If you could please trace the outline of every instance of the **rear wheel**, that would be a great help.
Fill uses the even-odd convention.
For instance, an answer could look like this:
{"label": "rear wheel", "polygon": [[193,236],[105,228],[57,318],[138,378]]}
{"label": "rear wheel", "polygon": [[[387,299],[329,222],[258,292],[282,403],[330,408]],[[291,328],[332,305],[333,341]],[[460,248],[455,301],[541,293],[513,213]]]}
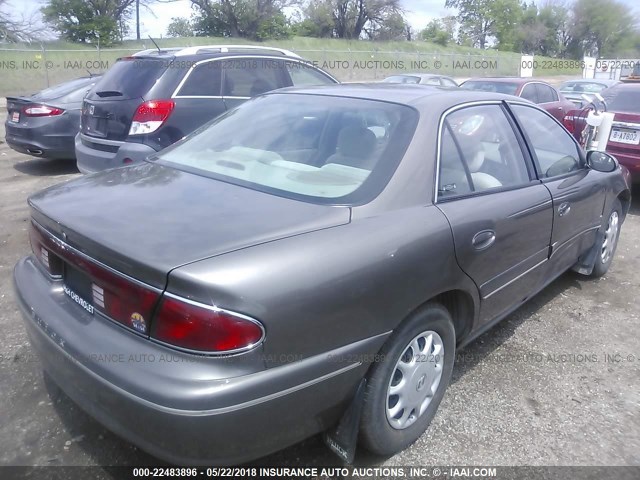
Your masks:
{"label": "rear wheel", "polygon": [[622,209],[620,201],[616,200],[610,213],[603,225],[604,232],[602,240],[598,248],[595,264],[591,275],[595,277],[603,276],[608,270],[612,262],[617,246],[619,236],[620,226],[622,218]]}
{"label": "rear wheel", "polygon": [[389,455],[399,452],[414,442],[424,433],[435,414],[450,380],[455,356],[455,332],[449,312],[440,304],[430,304],[404,322],[392,335],[381,351],[381,360],[372,367],[366,389],[360,432],[362,442],[367,450],[380,455]]}

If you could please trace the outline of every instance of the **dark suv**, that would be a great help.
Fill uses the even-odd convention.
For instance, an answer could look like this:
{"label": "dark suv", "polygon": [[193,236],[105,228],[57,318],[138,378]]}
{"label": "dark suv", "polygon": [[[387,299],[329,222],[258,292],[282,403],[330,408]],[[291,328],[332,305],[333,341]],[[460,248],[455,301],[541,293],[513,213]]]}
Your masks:
{"label": "dark suv", "polygon": [[205,123],[250,98],[280,87],[338,83],[331,75],[313,66],[292,52],[278,48],[243,46],[200,46],[194,47],[144,51],[119,59],[87,95],[83,104],[81,126],[75,141],[78,170],[87,173],[140,162],[148,156],[172,144]]}

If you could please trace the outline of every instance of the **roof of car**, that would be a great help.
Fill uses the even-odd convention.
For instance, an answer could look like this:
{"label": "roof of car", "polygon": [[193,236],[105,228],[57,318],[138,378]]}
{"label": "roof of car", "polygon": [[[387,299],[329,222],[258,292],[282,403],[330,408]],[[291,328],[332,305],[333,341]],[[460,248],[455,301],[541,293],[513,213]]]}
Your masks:
{"label": "roof of car", "polygon": [[300,87],[289,87],[275,91],[268,94],[291,93],[345,97],[383,101],[417,106],[425,102],[442,106],[453,105],[467,102],[489,100],[515,100],[522,101],[522,99],[511,95],[460,89],[456,87],[445,87],[408,84],[377,83],[347,83],[331,85]]}
{"label": "roof of car", "polygon": [[622,83],[618,80],[612,79],[596,79],[598,78],[591,79],[587,79],[581,78],[583,79],[577,79],[567,80],[563,82],[563,86],[564,84],[573,83],[592,83],[608,85],[612,86],[618,83]]}
{"label": "roof of car", "polygon": [[301,57],[292,51],[280,48],[256,45],[203,45],[187,47],[175,47],[156,49],[148,49],[134,53],[132,56],[138,58],[151,58],[160,59],[175,58],[179,57],[182,60],[197,60],[221,56],[239,55],[264,56],[275,56],[293,59],[300,59]]}

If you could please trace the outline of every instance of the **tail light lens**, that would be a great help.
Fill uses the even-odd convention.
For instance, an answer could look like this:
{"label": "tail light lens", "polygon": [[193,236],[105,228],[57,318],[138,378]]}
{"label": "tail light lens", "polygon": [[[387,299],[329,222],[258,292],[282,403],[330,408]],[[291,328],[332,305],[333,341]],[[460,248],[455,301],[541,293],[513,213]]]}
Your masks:
{"label": "tail light lens", "polygon": [[34,254],[50,275],[58,277],[63,275],[63,263],[59,256],[55,255],[52,251],[50,244],[51,243],[35,225],[31,222],[29,230],[29,238],[32,250]]}
{"label": "tail light lens", "polygon": [[39,117],[54,116],[61,115],[66,110],[55,107],[52,107],[44,105],[36,105],[32,106],[24,107],[23,112],[27,117]]}
{"label": "tail light lens", "polygon": [[170,115],[175,106],[175,102],[171,100],[150,100],[139,105],[134,115],[130,129],[129,134],[134,135],[153,133],[163,124]]}
{"label": "tail light lens", "polygon": [[72,268],[80,271],[86,275],[87,282],[91,282],[91,298],[83,299],[91,302],[93,307],[112,319],[143,334],[148,334],[148,328],[154,308],[161,294],[160,290],[155,289],[116,272],[97,262],[90,260],[84,255],[46,233],[39,227],[32,222],[30,232],[32,248],[35,254],[52,275],[62,276],[64,271],[64,261]]}
{"label": "tail light lens", "polygon": [[165,294],[159,306],[152,325],[151,337],[168,344],[191,350],[212,353],[229,354],[248,350],[259,344],[264,338],[264,329],[259,322],[246,316],[189,301]]}
{"label": "tail light lens", "polygon": [[572,114],[568,114],[563,118],[563,122],[562,122],[565,127],[570,133],[574,133],[575,131],[575,118]]}

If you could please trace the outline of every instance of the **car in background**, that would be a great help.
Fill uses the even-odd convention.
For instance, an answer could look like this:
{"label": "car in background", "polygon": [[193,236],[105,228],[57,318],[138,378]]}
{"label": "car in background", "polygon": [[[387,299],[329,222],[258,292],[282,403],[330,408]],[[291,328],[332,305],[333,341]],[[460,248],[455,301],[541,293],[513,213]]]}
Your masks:
{"label": "car in background", "polygon": [[583,97],[585,95],[592,100],[597,92],[598,93],[602,94],[603,91],[622,82],[618,80],[606,79],[577,79],[563,82],[559,87],[559,91],[565,98],[574,103],[575,106],[580,107],[584,107],[587,103]]}
{"label": "car in background", "polygon": [[447,76],[435,74],[421,73],[408,73],[404,74],[398,74],[387,77],[381,82],[388,83],[417,84],[426,85],[431,85],[449,87],[457,87],[458,85],[456,81],[452,78]]}
{"label": "car in background", "polygon": [[281,87],[338,83],[336,79],[288,50],[258,46],[209,45],[195,47],[146,50],[118,60],[95,86],[83,103],[81,127],[75,141],[78,169],[85,173],[136,163],[172,144],[204,124],[251,98]]}
{"label": "car in background", "polygon": [[501,93],[511,95],[518,96],[539,105],[561,122],[569,111],[575,109],[575,105],[564,97],[556,88],[545,82],[526,78],[512,77],[489,77],[485,78],[472,78],[460,84],[460,88],[480,91]]}
{"label": "car in background", "polygon": [[84,97],[101,76],[90,76],[75,79],[43,90],[30,96],[14,96],[6,98],[8,115],[5,124],[6,142],[13,149],[19,152],[41,158],[54,159],[75,159],[75,148],[74,139],[79,130],[82,102]]}
{"label": "car in background", "polygon": [[[596,277],[604,275],[613,261],[620,230],[630,205],[630,189],[616,159],[602,152],[583,152],[573,137],[546,111],[517,97],[449,88],[375,83],[282,89],[251,100],[146,160],[144,164],[102,171],[31,195],[29,228],[33,254],[20,260],[13,271],[16,296],[33,349],[49,375],[75,402],[110,429],[155,456],[176,464],[230,465],[260,457],[327,430],[327,443],[343,456],[358,444],[379,455],[393,455],[418,439],[434,417],[451,378],[457,351],[524,303],[569,268]],[[553,319],[549,319],[548,334],[553,335]]]}
{"label": "car in background", "polygon": [[[610,134],[605,148],[607,152],[615,156],[618,161],[629,170],[633,183],[640,183],[640,83],[620,83],[602,92],[606,107],[606,111],[615,114]],[[583,143],[587,127],[586,118],[590,107],[586,107],[582,109],[577,109],[568,113],[563,122],[565,126],[579,142]]]}

